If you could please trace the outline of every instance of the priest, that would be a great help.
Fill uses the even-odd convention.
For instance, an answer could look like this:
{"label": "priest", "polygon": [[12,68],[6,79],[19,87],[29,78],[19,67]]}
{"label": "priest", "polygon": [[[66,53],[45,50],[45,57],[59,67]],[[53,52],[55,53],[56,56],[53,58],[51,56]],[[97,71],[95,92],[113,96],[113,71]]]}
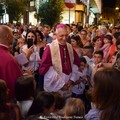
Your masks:
{"label": "priest", "polygon": [[67,26],[63,24],[58,24],[56,28],[56,37],[57,39],[55,40],[45,48],[42,59],[41,64],[39,68],[39,73],[40,75],[44,75],[44,90],[50,92],[64,92],[68,90],[70,90],[69,89],[76,79],[76,73],[78,70],[79,65],[80,67],[80,63],[79,58],[77,54],[70,44],[68,43],[67,42],[68,33],[67,30]]}
{"label": "priest", "polygon": [[15,59],[9,51],[9,49],[12,44],[13,40],[13,35],[11,30],[8,26],[2,25],[0,25],[0,79],[4,79],[2,80],[6,81],[7,86],[9,90],[9,98],[12,99],[14,98],[14,89],[17,78],[23,75],[23,74],[19,65]]}

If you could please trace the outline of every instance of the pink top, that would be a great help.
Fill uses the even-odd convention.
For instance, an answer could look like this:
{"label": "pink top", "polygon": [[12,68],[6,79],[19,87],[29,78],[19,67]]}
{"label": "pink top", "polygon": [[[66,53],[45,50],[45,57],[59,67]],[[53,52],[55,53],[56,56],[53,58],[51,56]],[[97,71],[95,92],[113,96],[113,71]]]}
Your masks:
{"label": "pink top", "polygon": [[105,43],[107,44],[104,44],[102,48],[99,50],[103,50],[104,56],[104,58],[107,54],[111,45],[110,43]]}

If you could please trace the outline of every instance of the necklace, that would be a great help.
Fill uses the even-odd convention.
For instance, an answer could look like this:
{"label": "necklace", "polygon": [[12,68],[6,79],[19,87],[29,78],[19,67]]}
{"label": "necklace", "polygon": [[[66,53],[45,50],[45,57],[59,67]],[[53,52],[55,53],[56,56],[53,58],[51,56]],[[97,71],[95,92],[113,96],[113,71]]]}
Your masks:
{"label": "necklace", "polygon": [[67,50],[66,52],[66,46],[64,46],[60,45],[61,48],[63,48],[63,52],[64,60],[64,64],[67,65],[66,54]]}
{"label": "necklace", "polygon": [[64,48],[64,64],[66,65],[67,64],[66,57],[66,48]]}

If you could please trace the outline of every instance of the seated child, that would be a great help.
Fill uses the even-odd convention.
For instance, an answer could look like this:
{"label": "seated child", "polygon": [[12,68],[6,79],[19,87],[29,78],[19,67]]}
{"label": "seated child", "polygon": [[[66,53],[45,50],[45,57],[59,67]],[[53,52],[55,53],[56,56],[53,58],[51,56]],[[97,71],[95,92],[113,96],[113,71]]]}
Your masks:
{"label": "seated child", "polygon": [[9,102],[8,99],[9,89],[8,89],[5,81],[0,79],[0,120],[21,120],[21,116],[19,108],[16,104]]}

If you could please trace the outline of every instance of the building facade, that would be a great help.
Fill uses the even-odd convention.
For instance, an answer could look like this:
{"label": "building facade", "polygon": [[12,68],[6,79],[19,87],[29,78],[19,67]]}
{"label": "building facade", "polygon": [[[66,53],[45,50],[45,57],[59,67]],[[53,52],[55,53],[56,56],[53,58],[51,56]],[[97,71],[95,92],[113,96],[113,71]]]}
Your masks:
{"label": "building facade", "polygon": [[[70,24],[68,23],[76,22],[74,23],[80,22],[84,25],[89,24],[90,24],[90,25],[94,23],[97,24],[99,20],[99,16],[101,13],[102,4],[101,0],[76,0],[76,5],[74,6],[75,7],[70,9],[66,7],[65,8],[62,15],[62,22],[65,23]],[[47,0],[41,0],[42,1],[38,0],[26,0],[28,4],[27,3],[26,11],[25,15],[24,15],[22,20],[20,21],[23,23],[30,23],[36,25],[37,23],[37,19],[35,19],[34,15],[37,11],[38,12],[39,7],[40,3],[45,2]],[[9,19],[7,15],[5,15],[3,16],[4,22],[8,22],[10,21],[6,19]],[[1,2],[7,1],[9,0],[0,0],[3,1]],[[20,0],[22,1],[24,0]],[[10,0],[11,1],[13,0]]]}
{"label": "building facade", "polygon": [[[80,22],[84,25],[88,24],[90,25],[94,23],[96,24],[98,23],[98,19],[97,19],[99,15],[100,13],[101,15],[101,6],[102,8],[101,0],[76,0],[76,4],[74,8],[70,9],[71,10],[69,11],[69,8],[66,7],[64,10],[63,15],[62,13],[63,18],[62,22],[65,23],[69,23],[69,22],[70,21],[70,23],[74,22],[76,22],[74,23]],[[69,13],[70,13],[70,20],[69,19]]]}

